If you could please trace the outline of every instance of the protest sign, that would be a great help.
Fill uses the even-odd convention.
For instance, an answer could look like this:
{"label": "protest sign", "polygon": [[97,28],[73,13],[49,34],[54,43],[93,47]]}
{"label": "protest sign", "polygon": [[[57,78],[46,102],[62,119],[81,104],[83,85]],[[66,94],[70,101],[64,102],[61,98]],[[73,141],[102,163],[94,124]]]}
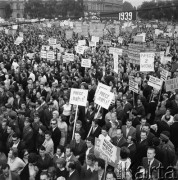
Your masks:
{"label": "protest sign", "polygon": [[41,50],[45,51],[49,51],[50,47],[51,46],[42,45],[42,46]]}
{"label": "protest sign", "polygon": [[172,57],[165,56],[161,58],[161,63],[163,64],[167,64],[169,60],[170,63],[172,59]]}
{"label": "protest sign", "polygon": [[111,41],[109,40],[103,40],[103,45],[107,46],[111,46]]}
{"label": "protest sign", "polygon": [[100,158],[104,160],[110,165],[114,167],[115,167],[118,162],[119,162],[120,156],[120,148],[118,147],[116,147],[117,151],[116,152],[116,157],[113,162],[112,159],[104,153],[101,149],[101,145],[102,141],[98,138],[95,138],[94,154],[96,157],[96,158]]}
{"label": "protest sign", "polygon": [[76,52],[79,54],[84,54],[85,48],[84,46],[76,46]]}
{"label": "protest sign", "polygon": [[117,54],[121,56],[123,51],[123,49],[116,48],[112,47],[110,47],[109,50],[109,54],[113,54],[113,53]]}
{"label": "protest sign", "polygon": [[74,54],[70,53],[65,53],[65,54],[63,57],[64,62],[63,60],[64,64],[66,62],[74,61]]}
{"label": "protest sign", "polygon": [[70,97],[69,103],[74,105],[85,106],[86,106],[88,94],[88,90],[80,89],[71,88]]}
{"label": "protest sign", "polygon": [[103,90],[104,89],[99,89],[97,96],[95,96],[95,103],[106,109],[108,109],[112,101],[114,94],[109,91]]}
{"label": "protest sign", "polygon": [[34,53],[29,53],[26,55],[30,58],[28,59],[33,59],[34,55]]}
{"label": "protest sign", "polygon": [[158,90],[159,90],[163,87],[162,86],[163,81],[162,80],[152,76],[150,76],[148,83],[148,85]]}
{"label": "protest sign", "polygon": [[49,41],[49,45],[56,45],[57,41],[56,39],[52,38],[50,38]]}
{"label": "protest sign", "polygon": [[47,52],[42,50],[41,53],[41,58],[47,58]]}
{"label": "protest sign", "polygon": [[175,79],[170,79],[165,81],[166,91],[166,92],[170,91],[174,91],[174,90],[178,89],[178,78],[173,78]]}
{"label": "protest sign", "polygon": [[114,162],[116,160],[117,150],[116,146],[115,146],[109,141],[105,138],[103,138],[100,143],[100,148],[102,152],[106,155],[108,159],[110,159]]}
{"label": "protest sign", "polygon": [[86,40],[78,40],[78,46],[85,46],[86,44]]}
{"label": "protest sign", "polygon": [[94,42],[99,42],[99,37],[93,36],[92,35],[91,41]]}
{"label": "protest sign", "polygon": [[14,43],[16,45],[18,45],[22,43],[23,39],[23,37],[18,36]]}
{"label": "protest sign", "polygon": [[161,73],[160,71],[161,78],[163,81],[167,80],[167,78],[169,74],[170,73],[166,70],[162,68]]}
{"label": "protest sign", "polygon": [[130,90],[138,94],[138,89],[139,91],[138,87],[138,83],[133,81],[134,80],[129,80],[129,90]]}
{"label": "protest sign", "polygon": [[107,90],[105,91],[110,91],[111,89],[111,87],[99,82],[95,93],[95,96],[97,96],[100,89]]}
{"label": "protest sign", "polygon": [[118,54],[114,53],[113,52],[114,65],[114,73],[115,71],[118,75]]}
{"label": "protest sign", "polygon": [[154,71],[154,59],[155,53],[150,53],[152,52],[148,53],[140,53],[140,71],[145,72],[143,71],[148,71],[146,72],[150,71]]}
{"label": "protest sign", "polygon": [[89,46],[92,47],[96,47],[96,42],[89,42]]}
{"label": "protest sign", "polygon": [[18,25],[13,25],[12,28],[13,30],[17,30],[18,29]]}
{"label": "protest sign", "polygon": [[90,68],[91,66],[91,59],[82,59],[81,63],[81,67]]}
{"label": "protest sign", "polygon": [[144,42],[144,36],[134,36],[134,42]]}
{"label": "protest sign", "polygon": [[50,60],[54,60],[55,58],[54,52],[52,51],[48,51],[47,54],[47,59]]}

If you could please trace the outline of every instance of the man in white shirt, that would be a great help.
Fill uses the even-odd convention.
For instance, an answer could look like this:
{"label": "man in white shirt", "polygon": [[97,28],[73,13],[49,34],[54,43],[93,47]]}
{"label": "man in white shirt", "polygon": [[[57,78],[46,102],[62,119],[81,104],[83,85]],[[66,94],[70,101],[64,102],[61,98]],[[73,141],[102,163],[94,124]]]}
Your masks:
{"label": "man in white shirt", "polygon": [[109,141],[111,140],[110,136],[108,134],[107,128],[105,127],[103,127],[101,131],[101,135],[100,133],[99,138],[101,140],[105,139]]}
{"label": "man in white shirt", "polygon": [[89,154],[91,153],[94,154],[94,139],[92,137],[88,137],[86,140],[87,147],[86,154],[86,159],[88,155]]}
{"label": "man in white shirt", "polygon": [[52,157],[53,157],[54,151],[54,145],[53,141],[51,137],[51,132],[50,131],[46,131],[45,134],[45,140],[43,144],[41,144],[45,147],[46,151],[46,154],[48,154]]}

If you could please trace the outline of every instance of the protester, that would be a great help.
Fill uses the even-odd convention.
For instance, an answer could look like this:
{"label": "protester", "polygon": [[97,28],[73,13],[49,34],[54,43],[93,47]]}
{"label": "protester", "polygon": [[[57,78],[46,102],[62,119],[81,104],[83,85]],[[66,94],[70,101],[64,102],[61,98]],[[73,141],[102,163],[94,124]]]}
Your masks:
{"label": "protester", "polygon": [[[178,150],[178,143],[177,139],[178,133],[178,111],[177,70],[177,25],[169,22],[132,21],[128,22],[106,21],[98,20],[96,24],[91,20],[82,19],[77,21],[71,20],[62,21],[56,20],[48,20],[42,23],[19,24],[18,29],[14,30],[14,25],[6,27],[0,31],[0,153],[0,178],[7,179],[10,175],[12,179],[17,179],[44,180],[54,180],[58,179],[75,180],[85,179],[90,180],[111,180],[125,178],[130,179],[134,178],[138,167],[142,165],[144,169],[148,170],[147,161],[156,162],[156,167],[159,161],[166,168],[170,166],[176,166],[176,162]],[[115,161],[113,163],[113,155],[105,162],[107,154],[101,147],[101,143],[111,153],[110,148],[120,148],[120,160],[118,154],[114,156]],[[84,92],[88,92],[87,97],[83,96]],[[17,40],[23,34],[22,41]],[[71,94],[74,89],[76,96]]]}

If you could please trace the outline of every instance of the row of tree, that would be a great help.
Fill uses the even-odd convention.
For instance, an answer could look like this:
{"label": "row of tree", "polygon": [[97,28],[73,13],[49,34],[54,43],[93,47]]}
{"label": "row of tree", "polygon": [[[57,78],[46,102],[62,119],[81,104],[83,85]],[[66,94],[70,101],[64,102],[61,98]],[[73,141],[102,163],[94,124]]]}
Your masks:
{"label": "row of tree", "polygon": [[83,0],[63,0],[60,3],[55,0],[44,1],[40,0],[30,0],[25,4],[25,8],[24,11],[25,17],[38,18],[48,18],[50,19],[55,18],[60,16],[64,17],[69,16],[79,17],[83,16],[84,8],[83,4]]}
{"label": "row of tree", "polygon": [[[58,17],[82,17],[86,8],[84,7],[83,0],[62,0],[62,2],[61,2],[54,0],[42,1],[44,0],[30,0],[25,4],[24,15],[25,17],[36,18],[46,18],[50,19]],[[146,20],[156,19],[177,20],[178,20],[178,0],[164,1],[156,2],[154,0],[150,1],[144,1],[141,6],[137,8],[139,18]],[[123,4],[123,11],[135,11],[136,7],[132,6],[132,4],[126,1]],[[8,4],[5,8],[5,12],[6,18],[9,18],[12,12],[12,10]]]}

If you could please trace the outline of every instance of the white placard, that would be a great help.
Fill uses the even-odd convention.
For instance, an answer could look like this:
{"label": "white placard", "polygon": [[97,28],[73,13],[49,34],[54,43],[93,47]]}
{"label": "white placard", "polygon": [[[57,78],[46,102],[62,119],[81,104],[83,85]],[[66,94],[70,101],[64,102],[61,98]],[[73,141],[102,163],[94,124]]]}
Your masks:
{"label": "white placard", "polygon": [[81,63],[81,67],[90,68],[91,66],[91,59],[82,59]]}
{"label": "white placard", "polygon": [[119,71],[118,66],[118,54],[114,53],[113,53],[114,65],[114,73],[115,71],[118,75],[118,69]]}
{"label": "white placard", "polygon": [[23,37],[19,37],[21,36],[17,37],[17,38],[14,43],[16,45],[18,45],[22,43],[23,41]]}
{"label": "white placard", "polygon": [[80,89],[71,88],[70,97],[69,103],[74,105],[85,106],[86,106],[88,94],[88,90]]}
{"label": "white placard", "polygon": [[140,71],[144,72],[144,71],[148,72],[149,71],[154,71],[154,59],[155,53],[153,53],[149,52],[151,53],[140,53]]}
{"label": "white placard", "polygon": [[148,86],[149,85],[157,90],[160,90],[162,86],[163,81],[162,80],[152,76],[151,75],[148,82]]}
{"label": "white placard", "polygon": [[57,39],[51,38],[49,40],[49,45],[56,45],[57,41]]}
{"label": "white placard", "polygon": [[85,46],[86,44],[86,40],[78,40],[78,46]]}
{"label": "white placard", "polygon": [[98,94],[97,92],[97,96],[95,96],[95,103],[106,109],[108,109],[111,103],[114,96],[114,94],[109,91],[103,89],[99,89]]}
{"label": "white placard", "polygon": [[92,35],[91,41],[94,42],[99,42],[99,37],[93,36]]}
{"label": "white placard", "polygon": [[100,142],[100,149],[102,152],[103,153],[107,156],[107,158],[112,160],[114,163],[117,158],[116,155],[117,157],[117,147],[115,146],[109,141],[105,138],[103,138]]}
{"label": "white placard", "polygon": [[47,52],[42,50],[41,53],[41,58],[47,58]]}
{"label": "white placard", "polygon": [[13,30],[17,30],[18,29],[18,25],[13,25],[12,28]]}
{"label": "white placard", "polygon": [[54,52],[52,51],[48,51],[47,54],[47,59],[50,60],[54,60],[55,58]]}
{"label": "white placard", "polygon": [[74,54],[70,53],[65,53],[65,60],[68,61],[74,61]]}
{"label": "white placard", "polygon": [[60,61],[61,59],[61,55],[62,57],[61,53],[57,53],[57,60]]}
{"label": "white placard", "polygon": [[92,47],[96,47],[96,42],[89,42],[89,46]]}
{"label": "white placard", "polygon": [[110,47],[109,50],[109,54],[113,54],[114,53],[119,55],[122,56],[123,49],[116,48],[112,47]]}
{"label": "white placard", "polygon": [[50,47],[51,46],[43,45],[42,46],[41,50],[45,51],[49,51]]}
{"label": "white placard", "polygon": [[110,91],[111,89],[111,87],[99,82],[95,93],[95,96],[97,96],[100,89],[107,90],[105,91]]}
{"label": "white placard", "polygon": [[164,64],[168,64],[166,63],[171,62],[172,58],[173,57],[169,57],[165,56],[161,58],[161,63]]}
{"label": "white placard", "polygon": [[129,80],[129,90],[130,90],[138,94],[138,89],[139,91],[138,87],[138,83],[133,81],[134,80]]}
{"label": "white placard", "polygon": [[79,54],[84,54],[85,48],[85,46],[76,46],[76,52]]}
{"label": "white placard", "polygon": [[177,89],[178,89],[178,78],[173,78],[175,79],[170,79],[165,81],[166,91],[166,92],[173,91]]}
{"label": "white placard", "polygon": [[161,79],[164,81],[166,81],[169,74],[170,73],[166,70],[162,68],[161,73],[160,71]]}

